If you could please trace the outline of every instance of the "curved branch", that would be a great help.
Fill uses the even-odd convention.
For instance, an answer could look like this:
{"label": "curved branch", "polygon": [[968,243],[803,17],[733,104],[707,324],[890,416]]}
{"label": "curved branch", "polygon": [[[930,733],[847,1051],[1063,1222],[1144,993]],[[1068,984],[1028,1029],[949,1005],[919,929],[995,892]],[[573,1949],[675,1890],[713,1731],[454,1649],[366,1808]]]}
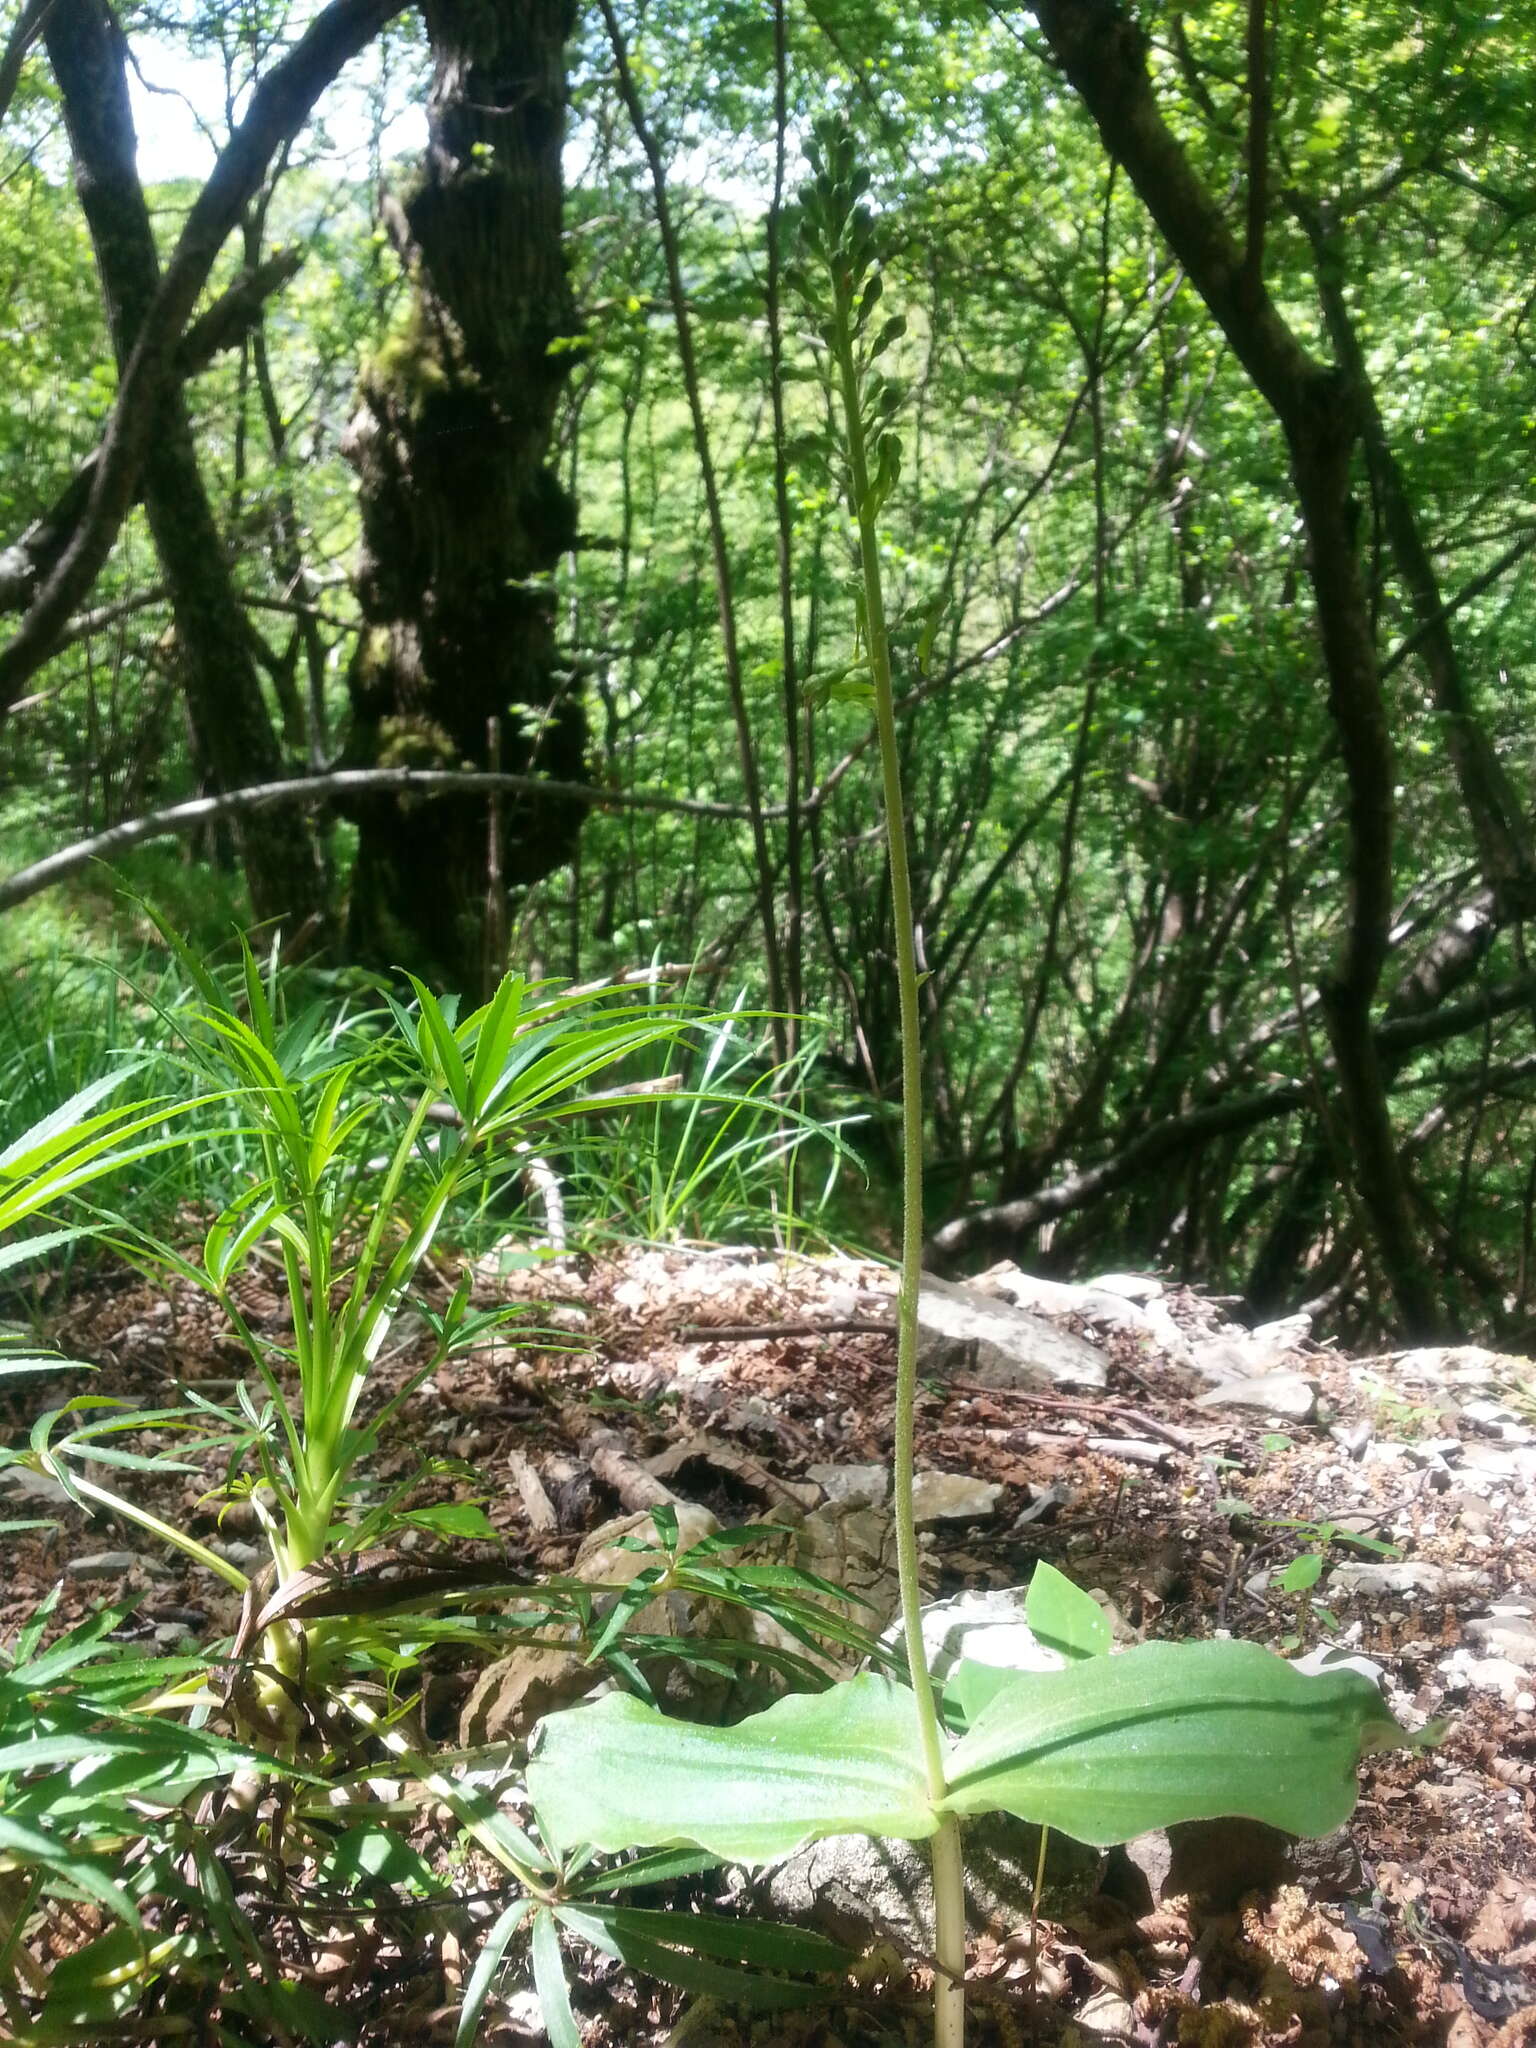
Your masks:
{"label": "curved branch", "polygon": [[184,802],[113,827],[53,853],[0,881],[0,912],[8,910],[98,860],[106,860],[146,840],[181,835],[213,819],[282,804],[314,804],[353,792],[487,793],[491,791],[556,799],[592,806],[667,811],[730,821],[749,820],[751,813],[744,807],[641,791],[622,792],[521,774],[401,768],[339,771],[263,784]]}
{"label": "curved branch", "polygon": [[[965,1213],[942,1226],[928,1240],[927,1257],[940,1270],[974,1253],[1012,1251],[1025,1233],[1056,1217],[1089,1207],[1134,1182],[1166,1161],[1179,1159],[1216,1137],[1238,1135],[1303,1109],[1314,1095],[1309,1080],[1295,1079],[1276,1083],[1247,1095],[1198,1104],[1147,1129],[1094,1166],[1021,1197]],[[1515,977],[1437,1012],[1386,1019],[1374,1031],[1375,1049],[1390,1070],[1392,1086],[1407,1086],[1400,1073],[1410,1054],[1480,1028],[1494,1018],[1536,1001],[1536,970]]]}
{"label": "curved branch", "polygon": [[1157,1124],[1096,1165],[1028,1195],[971,1212],[946,1223],[928,1239],[928,1254],[941,1266],[971,1252],[1003,1249],[1040,1224],[1103,1199],[1168,1159],[1177,1157],[1215,1137],[1242,1132],[1295,1111],[1309,1100],[1310,1085],[1301,1079],[1278,1083],[1253,1095],[1203,1105]]}
{"label": "curved branch", "polygon": [[258,187],[276,150],[299,132],[324,89],[403,7],[403,0],[331,0],[294,47],[257,82],[246,117],[235,130],[193,205],[121,378],[117,398],[101,442],[84,515],[10,643],[0,653],[0,718],[50,653],[99,573],[135,498],[140,467],[158,416],[157,398],[174,371],[177,348],[223,244]]}
{"label": "curved branch", "polygon": [[54,0],[26,0],[0,54],[0,120],[4,119],[19,82],[25,60],[39,37]]}

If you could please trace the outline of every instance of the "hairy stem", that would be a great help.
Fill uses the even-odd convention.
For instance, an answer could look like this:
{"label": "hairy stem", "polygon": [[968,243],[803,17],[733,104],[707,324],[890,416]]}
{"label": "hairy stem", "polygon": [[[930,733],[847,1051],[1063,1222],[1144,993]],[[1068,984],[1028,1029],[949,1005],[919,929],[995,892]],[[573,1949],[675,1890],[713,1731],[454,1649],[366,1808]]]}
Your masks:
{"label": "hairy stem", "polygon": [[[902,1082],[903,1221],[893,1459],[893,1494],[903,1630],[922,1743],[927,1789],[936,1804],[946,1795],[944,1747],[923,1641],[913,1494],[919,1298],[923,1235],[922,1175],[923,1139],[919,980],[890,655],[850,297],[839,279],[835,284],[835,348],[846,429],[849,473],[859,532],[867,640],[879,745],[898,975]],[[937,1973],[934,1986],[936,2048],[958,2048],[964,2037],[965,1925],[963,1871],[958,1822],[946,1814],[933,1844]]]}

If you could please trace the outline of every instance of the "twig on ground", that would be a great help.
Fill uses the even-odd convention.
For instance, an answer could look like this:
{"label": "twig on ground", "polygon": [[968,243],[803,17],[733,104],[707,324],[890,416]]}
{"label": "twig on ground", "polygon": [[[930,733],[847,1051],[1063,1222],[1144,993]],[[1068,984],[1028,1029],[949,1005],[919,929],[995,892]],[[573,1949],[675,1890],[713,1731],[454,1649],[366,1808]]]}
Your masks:
{"label": "twig on ground", "polygon": [[753,1324],[685,1324],[670,1333],[682,1341],[703,1341],[746,1342],[779,1338],[844,1334],[877,1334],[895,1337],[895,1323],[868,1318],[853,1317],[840,1319],[793,1321]]}
{"label": "twig on ground", "polygon": [[525,1454],[514,1449],[509,1455],[508,1464],[526,1513],[531,1534],[539,1540],[558,1534],[558,1518],[539,1474]]}
{"label": "twig on ground", "polygon": [[1029,1389],[989,1386],[974,1381],[955,1379],[949,1383],[953,1390],[965,1394],[1021,1400],[1035,1406],[1063,1412],[1105,1417],[1126,1423],[1184,1452],[1197,1448],[1198,1438],[1191,1433],[1132,1408],[1115,1403],[1042,1394]]}

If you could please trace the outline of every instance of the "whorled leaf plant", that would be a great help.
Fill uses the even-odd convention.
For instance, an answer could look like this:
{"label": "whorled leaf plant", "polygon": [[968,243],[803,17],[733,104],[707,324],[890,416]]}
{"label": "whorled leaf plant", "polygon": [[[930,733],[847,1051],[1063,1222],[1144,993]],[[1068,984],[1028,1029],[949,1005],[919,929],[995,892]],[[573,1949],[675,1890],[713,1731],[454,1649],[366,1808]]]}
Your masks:
{"label": "whorled leaf plant", "polygon": [[[508,975],[487,1003],[465,1015],[418,983],[411,1007],[387,997],[372,1015],[352,1018],[323,1003],[286,1015],[249,952],[238,988],[231,991],[185,948],[176,946],[201,1001],[176,1019],[194,1098],[224,1097],[260,1158],[259,1174],[208,1226],[198,1258],[135,1229],[128,1218],[99,1224],[131,1259],[197,1287],[218,1302],[247,1353],[248,1372],[227,1402],[190,1388],[181,1404],[153,1410],[85,1394],[37,1418],[27,1450],[2,1456],[30,1467],[86,1510],[109,1509],[135,1522],[247,1597],[228,1702],[242,1731],[282,1754],[294,1754],[314,1708],[406,1635],[425,1640],[435,1624],[408,1609],[485,1592],[485,1570],[405,1571],[388,1546],[410,1529],[451,1539],[495,1533],[474,1501],[422,1507],[411,1498],[430,1471],[416,1469],[382,1492],[369,1478],[369,1462],[411,1393],[447,1359],[517,1311],[474,1310],[468,1273],[437,1312],[414,1299],[418,1277],[454,1213],[516,1170],[530,1130],[547,1146],[563,1126],[613,1099],[609,1077],[631,1055],[675,1040],[695,1019],[673,1007],[637,1007],[626,988],[563,989]],[[104,1479],[101,1473],[201,1469],[131,1445],[146,1430],[224,1459],[226,1497],[250,1502],[271,1558],[256,1576]],[[383,1402],[369,1398],[376,1370],[406,1309],[414,1308],[436,1340]],[[242,1305],[242,1282],[253,1266],[280,1274],[292,1334],[272,1338],[253,1326]],[[66,1163],[122,1127],[138,1141],[137,1119],[79,1126]]]}
{"label": "whorled leaf plant", "polygon": [[900,993],[904,1204],[894,1425],[894,1499],[909,1684],[869,1672],[811,1696],[790,1696],[726,1729],[680,1723],[637,1699],[615,1695],[546,1719],[535,1737],[527,1783],[544,1840],[558,1850],[582,1843],[604,1851],[693,1845],[728,1860],[760,1865],[821,1836],[859,1832],[931,1842],[935,1893],[935,2038],[939,2048],[959,2048],[964,2038],[964,1898],[960,1820],[997,1810],[1102,1845],[1183,1819],[1242,1814],[1303,1835],[1328,1832],[1351,1811],[1361,1754],[1405,1739],[1371,1682],[1351,1671],[1307,1676],[1265,1648],[1246,1642],[1152,1643],[1110,1658],[1102,1614],[1088,1596],[1042,1568],[1028,1612],[1067,1660],[1055,1673],[1001,1672],[963,1661],[938,1701],[924,1656],[912,1497],[921,1212],[922,1120],[919,991],[888,628],[880,570],[879,514],[900,476],[899,389],[875,364],[904,331],[900,317],[882,316],[878,234],[849,132],[836,124],[819,129],[803,205],[799,289],[826,348],[842,426],[841,451],[860,564],[859,645],[833,692],[871,703],[878,739]]}
{"label": "whorled leaf plant", "polygon": [[[784,1564],[739,1562],[740,1544],[783,1531],[727,1530],[686,1551],[659,1508],[653,1558],[626,1589],[561,1578],[523,1586],[501,1567],[406,1555],[400,1537],[489,1537],[495,1532],[474,1500],[416,1506],[415,1488],[449,1468],[441,1458],[381,1485],[368,1470],[411,1390],[461,1348],[484,1340],[512,1311],[474,1307],[466,1278],[443,1305],[416,1278],[535,1141],[543,1154],[587,1112],[633,1109],[613,1071],[701,1026],[709,1049],[729,1020],[613,986],[569,990],[510,977],[469,1016],[417,984],[414,1004],[290,1007],[248,953],[232,986],[176,947],[198,999],[162,1018],[181,1044],[187,1089],[172,1102],[101,1110],[109,1083],[85,1092],[0,1152],[0,1227],[20,1224],[167,1142],[176,1110],[204,1107],[235,1127],[257,1170],[188,1253],[100,1207],[0,1251],[0,1270],[90,1228],[152,1273],[170,1273],[214,1297],[249,1354],[246,1374],[227,1399],[195,1386],[155,1409],[88,1393],[39,1414],[25,1443],[0,1455],[79,1507],[122,1515],[245,1595],[229,1654],[144,1655],[105,1637],[128,1613],[112,1609],[38,1656],[46,1609],[0,1663],[0,2009],[45,2028],[96,2027],[169,1999],[257,2017],[286,2039],[335,2039],[336,2014],[275,1964],[272,1941],[229,1898],[220,1859],[258,1850],[266,1803],[281,1806],[281,1853],[266,1857],[274,1898],[313,1941],[333,1938],[331,1901],[365,1878],[386,1922],[442,1892],[400,1831],[422,1799],[443,1805],[518,1886],[465,2005],[465,2040],[515,1933],[527,1937],[552,2038],[574,2038],[559,1962],[560,1937],[599,1947],[682,1986],[782,2005],[817,1994],[796,1978],[846,1961],[833,1945],[790,1931],[633,1908],[624,1892],[712,1862],[698,1850],[597,1865],[590,1850],[553,1858],[500,1808],[480,1755],[469,1777],[427,1752],[415,1698],[427,1653],[444,1646],[485,1651],[512,1633],[525,1645],[582,1650],[643,1690],[648,1659],[676,1645],[637,1633],[641,1608],[667,1589],[767,1613],[784,1641],[690,1641],[683,1651],[724,1683],[745,1667],[815,1684],[828,1639],[868,1655],[874,1640],[822,1604],[838,1590]],[[249,1503],[270,1558],[253,1573],[144,1501],[141,1475],[203,1476],[209,1450],[223,1468],[211,1498]],[[46,1976],[28,1968],[26,1930],[69,1899],[91,1899],[118,1922]],[[431,1339],[382,1401],[372,1390],[408,1310]],[[282,1277],[290,1328],[255,1325],[245,1309],[252,1273]],[[495,1589],[500,1612],[465,1612]]]}

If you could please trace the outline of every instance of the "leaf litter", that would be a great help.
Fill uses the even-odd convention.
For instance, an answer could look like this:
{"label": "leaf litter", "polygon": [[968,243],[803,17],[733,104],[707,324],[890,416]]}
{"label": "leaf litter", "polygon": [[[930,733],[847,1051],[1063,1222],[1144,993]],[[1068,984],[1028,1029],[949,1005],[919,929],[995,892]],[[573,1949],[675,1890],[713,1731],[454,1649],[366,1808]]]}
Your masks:
{"label": "leaf litter", "polygon": [[[1536,1444],[1528,1362],[1464,1346],[1355,1360],[1313,1343],[1300,1321],[1248,1332],[1194,1290],[1131,1274],[1069,1287],[1000,1266],[958,1290],[978,1323],[929,1336],[919,1417],[919,1463],[946,1509],[922,1528],[925,1574],[935,1597],[1019,1587],[1044,1560],[1099,1597],[1120,1643],[1229,1634],[1319,1658],[1362,1658],[1404,1719],[1449,1721],[1438,1748],[1367,1760],[1357,1812],[1338,1837],[1298,1844],[1247,1823],[1205,1823],[1065,1865],[1039,1907],[1004,1887],[972,1930],[973,2041],[1181,2048],[1375,2043],[1510,2048],[1536,2041]],[[722,1526],[779,1520],[821,1575],[854,1583],[876,1628],[895,1606],[881,1470],[889,1454],[893,1276],[875,1262],[714,1248],[631,1248],[480,1269],[481,1294],[526,1302],[529,1321],[444,1366],[407,1402],[380,1477],[404,1477],[427,1455],[440,1467],[412,1505],[482,1504],[496,1541],[449,1544],[423,1524],[412,1563],[493,1562],[528,1578],[570,1572],[596,1533],[658,1500],[684,1503]],[[809,1901],[846,1937],[851,1909],[874,1913],[857,1995],[822,2009],[752,2018],[636,1980],[606,1956],[586,1957],[576,1998],[589,2048],[922,2040],[923,1961],[880,1932],[879,1900]],[[56,1523],[11,1536],[0,1611],[0,1640],[61,1580],[56,1629],[115,1597],[139,1596],[122,1634],[160,1652],[235,1635],[238,1604],[218,1579],[157,1550],[139,1528],[8,1492],[2,1508]],[[66,1353],[99,1366],[91,1390],[156,1407],[179,1385],[226,1392],[239,1361],[230,1333],[201,1296],[105,1271],[62,1308],[52,1333]],[[424,1925],[329,1987],[359,2042],[448,2041],[472,1936]],[[259,1557],[250,1510],[215,1498],[221,1473],[132,1473],[135,1498],[248,1565]],[[484,1663],[434,1657],[425,1698],[428,1737],[453,1747]],[[428,1808],[415,1844],[469,1896],[500,1876],[477,1851],[451,1864],[452,1830]],[[506,2044],[543,2039],[536,2009],[511,1983],[481,2037]],[[76,1389],[63,1380],[9,1390],[3,1418],[14,1441],[39,1407]],[[426,1332],[407,1323],[370,1396],[381,1403],[410,1374]],[[745,1882],[724,1871],[688,1881],[683,1895],[708,1905],[742,1897]],[[255,1278],[241,1307],[279,1336],[284,1309]],[[1075,1354],[1054,1336],[1094,1347],[1101,1383],[1074,1385]],[[1016,1313],[997,1355],[994,1304]],[[1291,1396],[1270,1412],[1265,1382]]]}

